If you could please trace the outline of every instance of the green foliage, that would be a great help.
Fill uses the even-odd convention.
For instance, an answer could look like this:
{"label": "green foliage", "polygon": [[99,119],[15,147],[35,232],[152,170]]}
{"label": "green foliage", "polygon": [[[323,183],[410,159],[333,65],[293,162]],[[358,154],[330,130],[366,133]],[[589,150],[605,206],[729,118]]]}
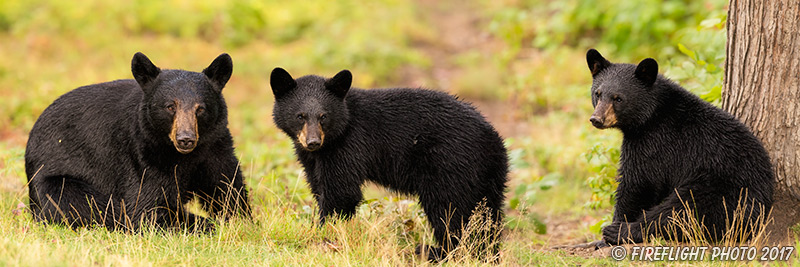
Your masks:
{"label": "green foliage", "polygon": [[799,223],[790,227],[789,229],[791,233],[795,239],[800,239],[800,223]]}
{"label": "green foliage", "polygon": [[[527,80],[526,76],[541,76],[540,70],[517,74],[520,70],[512,68],[515,61],[526,48],[544,49],[549,54],[559,54],[566,47],[581,52],[593,47],[597,48],[616,62],[632,62],[647,57],[657,58],[668,75],[711,102],[719,99],[726,38],[724,29],[726,0],[706,0],[702,1],[676,0],[617,1],[613,0],[570,0],[564,1],[526,0],[511,4],[500,2],[491,2],[486,4],[492,19],[487,29],[506,44],[506,49],[502,50],[497,60],[497,67],[522,77],[505,80],[511,88],[520,88],[525,104],[536,107],[551,101],[541,99],[540,94],[531,94],[529,88],[537,84],[519,83]],[[569,83],[560,83],[562,87]]]}
{"label": "green foliage", "polygon": [[538,181],[531,183],[524,183],[519,185],[513,190],[513,194],[509,201],[509,208],[514,209],[518,209],[521,202],[528,203],[536,203],[537,192],[548,190],[559,183],[560,180],[563,179],[561,173],[550,173],[540,178]]}
{"label": "green foliage", "polygon": [[697,25],[711,13],[723,10],[728,1],[722,0],[708,0],[704,1],[676,0],[665,1],[659,0],[631,1],[597,0],[574,0],[562,1],[526,0],[516,6],[500,8],[493,20],[499,23],[491,25],[505,25],[489,28],[509,43],[517,43],[529,39],[534,47],[549,48],[565,45],[580,47],[591,47],[602,44],[603,48],[607,53],[637,56],[668,56],[676,54],[673,47],[676,36],[683,29]]}
{"label": "green foliage", "polygon": [[[591,193],[591,198],[583,205],[591,209],[601,209],[615,206],[616,189],[619,183],[617,172],[620,154],[620,149],[617,147],[607,147],[601,144],[597,144],[584,154],[584,158],[588,164],[589,170],[593,175],[588,177],[586,181]],[[594,233],[601,233],[602,227],[608,225],[612,220],[612,213],[608,213],[590,227],[590,231]]]}
{"label": "green foliage", "polygon": [[685,28],[678,33],[677,42],[677,47],[684,57],[676,57],[670,62],[672,67],[668,68],[665,75],[676,81],[689,90],[700,95],[705,100],[716,104],[720,101],[724,71],[726,35],[725,26],[727,15],[721,12],[714,12],[706,19],[700,22],[698,26]]}
{"label": "green foliage", "polygon": [[[521,227],[532,228],[534,233],[543,234],[547,234],[547,228],[539,213],[529,210],[529,208],[537,202],[539,193],[546,191],[559,184],[563,179],[563,175],[557,172],[552,172],[540,177],[531,177],[530,182],[526,182],[520,183],[510,189],[512,193],[508,201],[508,208],[516,211],[520,213],[519,218],[511,222],[512,227]],[[522,170],[531,168],[531,164],[525,158],[526,150],[519,148],[514,149],[509,149],[509,158],[511,170]],[[506,139],[506,146],[511,146],[515,143],[515,139]]]}
{"label": "green foliage", "polygon": [[621,150],[617,147],[606,147],[598,144],[593,147],[587,152],[584,155],[589,167],[590,172],[596,174],[589,177],[586,182],[590,188],[592,195],[590,201],[585,205],[590,208],[596,209],[615,205],[615,194],[618,183],[617,178],[617,168]]}

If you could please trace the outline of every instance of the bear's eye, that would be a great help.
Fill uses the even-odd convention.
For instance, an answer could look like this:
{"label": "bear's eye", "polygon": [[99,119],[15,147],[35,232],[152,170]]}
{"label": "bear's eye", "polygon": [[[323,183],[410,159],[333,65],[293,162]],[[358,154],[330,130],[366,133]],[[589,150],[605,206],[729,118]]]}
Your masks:
{"label": "bear's eye", "polygon": [[198,107],[196,111],[196,116],[202,115],[205,111],[205,108],[203,107]]}
{"label": "bear's eye", "polygon": [[612,99],[616,102],[622,102],[622,99],[619,97],[615,97]]}
{"label": "bear's eye", "polygon": [[599,92],[595,92],[595,96],[599,98],[601,95],[602,94],[598,91]]}
{"label": "bear's eye", "polygon": [[327,117],[327,115],[325,114],[321,114],[320,117],[321,120],[325,120]]}
{"label": "bear's eye", "polygon": [[297,117],[297,119],[302,121],[302,119],[303,121],[305,116],[302,114],[298,114]]}
{"label": "bear's eye", "polygon": [[166,108],[169,112],[174,113],[176,108],[175,104],[170,104],[166,106]]}

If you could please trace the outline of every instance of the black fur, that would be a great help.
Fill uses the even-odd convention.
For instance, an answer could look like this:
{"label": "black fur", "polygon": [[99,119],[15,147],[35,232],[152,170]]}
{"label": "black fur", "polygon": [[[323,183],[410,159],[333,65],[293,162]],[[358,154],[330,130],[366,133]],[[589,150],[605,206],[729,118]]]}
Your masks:
{"label": "black fur", "polygon": [[611,104],[617,121],[615,125],[604,125],[603,112],[596,110],[591,122],[600,128],[614,127],[622,130],[623,136],[615,211],[612,224],[603,229],[603,239],[610,244],[643,241],[643,235],[658,236],[674,240],[684,240],[685,235],[679,227],[676,232],[668,230],[669,221],[673,216],[673,211],[682,212],[686,210],[683,200],[695,213],[695,218],[703,222],[708,240],[719,241],[730,223],[738,202],[747,206],[744,230],[753,231],[758,216],[771,209],[774,183],[772,169],[768,155],[760,142],[747,127],[730,114],[706,102],[658,73],[658,66],[655,60],[647,58],[639,64],[611,64],[592,48],[587,54],[587,61],[593,76],[592,101],[596,109]]}
{"label": "black fur", "polygon": [[[183,205],[196,195],[207,210],[214,216],[228,217],[227,207],[249,217],[247,194],[234,152],[232,138],[227,127],[227,109],[221,91],[231,74],[232,62],[227,54],[221,55],[202,73],[179,70],[160,70],[144,54],[138,53],[132,59],[132,71],[136,80],[120,80],[80,87],[61,96],[43,112],[31,131],[25,156],[31,209],[35,220],[78,227],[98,223],[110,229],[137,230],[143,221],[155,222],[160,226],[181,226],[209,228],[206,220],[185,211]],[[175,114],[186,111],[188,121],[197,120],[197,138],[185,146],[197,145],[188,154],[179,153],[170,137]],[[194,129],[189,129],[188,134],[194,134]]]}
{"label": "black fur", "polygon": [[[479,202],[485,200],[493,221],[499,225],[502,219],[502,206],[508,169],[506,150],[500,136],[475,108],[445,93],[428,90],[403,88],[366,90],[350,88],[352,77],[349,71],[342,71],[330,79],[311,75],[294,80],[284,69],[276,68],[271,75],[271,83],[276,99],[273,115],[276,125],[295,141],[296,153],[305,170],[308,182],[320,208],[320,220],[323,224],[327,217],[336,214],[348,218],[354,214],[362,196],[361,186],[368,180],[402,193],[418,195],[421,204],[433,228],[436,239],[444,247],[431,250],[429,257],[438,258],[457,245],[461,229]],[[321,145],[310,151],[301,143],[310,141],[298,140],[298,133],[304,126],[309,127],[307,140],[313,139],[314,125],[321,125]]]}

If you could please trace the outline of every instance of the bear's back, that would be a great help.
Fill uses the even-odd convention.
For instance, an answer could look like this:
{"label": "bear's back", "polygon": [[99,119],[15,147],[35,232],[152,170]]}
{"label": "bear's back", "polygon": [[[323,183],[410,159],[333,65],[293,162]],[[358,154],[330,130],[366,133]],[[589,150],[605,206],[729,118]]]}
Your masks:
{"label": "bear's back", "polygon": [[403,125],[419,127],[423,125],[436,128],[450,128],[460,126],[460,130],[475,129],[492,129],[492,127],[486,120],[471,104],[461,101],[456,97],[443,92],[424,89],[398,88],[362,90],[353,88],[346,98],[350,110],[351,118],[356,118],[357,120],[379,122],[383,127],[392,127],[403,128]]}
{"label": "bear's back", "polygon": [[[123,118],[123,115],[131,112],[128,107],[139,103],[137,102],[124,102],[124,98],[135,98],[133,100],[138,100],[141,96],[141,92],[134,80],[129,79],[127,80],[119,80],[79,87],[64,94],[57,99],[43,111],[33,128],[32,133],[38,130],[37,127],[42,127],[55,126],[59,124],[70,123],[81,121],[81,124],[90,124],[94,121],[106,117],[116,117]],[[57,131],[58,127],[50,127]],[[123,111],[125,114],[118,113]]]}
{"label": "bear's back", "polygon": [[79,87],[62,95],[43,111],[31,130],[26,150],[26,169],[29,179],[37,170],[41,175],[69,175],[73,170],[77,173],[88,172],[98,175],[102,172],[94,172],[105,168],[118,169],[121,166],[105,166],[104,162],[111,158],[118,158],[119,153],[124,153],[130,149],[130,134],[136,122],[135,110],[141,97],[141,91],[134,80],[117,80],[108,82]]}

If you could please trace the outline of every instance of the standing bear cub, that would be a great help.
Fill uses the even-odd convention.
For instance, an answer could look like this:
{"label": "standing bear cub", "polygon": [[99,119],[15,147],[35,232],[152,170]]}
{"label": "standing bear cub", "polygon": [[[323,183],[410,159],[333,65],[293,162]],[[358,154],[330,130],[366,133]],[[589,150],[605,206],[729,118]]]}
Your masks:
{"label": "standing bear cub", "polygon": [[352,75],[345,69],[329,79],[312,75],[304,76],[295,80],[283,69],[277,68],[272,71],[270,83],[276,100],[273,115],[276,125],[294,140],[296,153],[305,170],[307,181],[320,209],[320,222],[335,214],[347,218],[351,217],[362,199],[361,186],[368,180],[401,193],[418,195],[421,206],[426,213],[440,247],[435,248],[419,247],[418,252],[427,254],[430,260],[442,260],[447,253],[458,245],[462,230],[481,203],[488,209],[483,219],[490,223],[493,233],[484,233],[485,242],[478,247],[496,249],[495,243],[502,217],[502,206],[508,169],[507,156],[503,141],[495,130],[475,108],[448,94],[429,90],[400,88],[366,90],[351,88]]}
{"label": "standing bear cub", "polygon": [[221,91],[232,74],[232,60],[227,54],[220,55],[202,73],[157,68],[143,53],[136,53],[132,61],[132,73],[136,80],[120,80],[81,87],[68,92],[56,100],[41,114],[31,131],[25,155],[25,166],[29,184],[30,205],[35,221],[61,223],[74,227],[99,224],[111,229],[138,231],[145,223],[162,227],[178,226],[201,230],[211,230],[208,220],[185,211],[184,205],[195,196],[211,215],[226,218],[235,214],[249,216],[250,211],[247,201],[247,194],[234,152],[232,138],[227,126],[227,109]]}
{"label": "standing bear cub", "polygon": [[[593,78],[591,90],[594,112],[589,120],[598,129],[619,128],[623,133],[615,211],[612,224],[603,229],[603,240],[610,244],[643,242],[644,237],[651,236],[680,241],[701,238],[711,241],[748,239],[757,231],[771,208],[774,183],[769,157],[759,140],[735,117],[701,99],[659,74],[657,62],[649,57],[638,64],[612,64],[593,49],[587,52],[587,62]],[[698,228],[684,222],[697,220],[704,227]]]}

